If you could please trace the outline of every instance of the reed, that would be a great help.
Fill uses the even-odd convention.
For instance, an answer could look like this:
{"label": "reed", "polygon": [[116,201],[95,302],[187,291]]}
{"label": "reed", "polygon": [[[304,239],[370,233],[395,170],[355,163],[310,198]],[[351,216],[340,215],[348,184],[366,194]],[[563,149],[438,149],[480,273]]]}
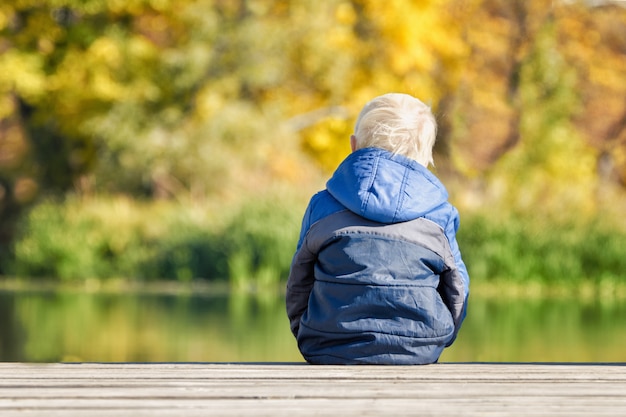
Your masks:
{"label": "reed", "polygon": [[501,219],[480,214],[464,217],[458,237],[463,256],[471,276],[483,281],[506,281],[522,284],[531,282],[560,287],[585,283],[598,284],[609,282],[625,283],[626,260],[624,249],[626,245],[626,233],[616,218],[611,219],[604,216],[596,216],[589,218],[571,216],[564,218],[529,216],[509,216]]}
{"label": "reed", "polygon": [[277,203],[277,198],[254,199],[239,207],[190,206],[177,203],[144,203],[122,198],[91,200],[69,200],[63,203],[45,203],[38,206],[26,217],[20,227],[21,232],[10,254],[3,259],[12,276],[62,282],[117,279],[144,281],[173,280],[183,282],[200,279],[216,282],[228,281],[236,288],[276,286],[286,276],[295,247],[300,221],[300,210],[292,209],[293,205]]}
{"label": "reed", "polygon": [[[21,225],[21,233],[11,253],[3,260],[12,276],[58,282],[121,279],[139,282],[174,281],[182,283],[200,279],[215,283],[227,283],[234,289],[268,289],[284,284],[297,241],[303,209],[302,203],[272,195],[230,207],[171,203],[144,203],[122,198],[103,198],[95,200],[69,200],[64,203],[45,203],[35,208]],[[563,219],[533,216],[495,217],[476,213],[463,215],[458,240],[473,283],[478,287],[484,284],[503,282],[526,288],[536,285],[557,287],[624,286],[626,231],[617,218],[597,216],[591,219],[573,216]]]}

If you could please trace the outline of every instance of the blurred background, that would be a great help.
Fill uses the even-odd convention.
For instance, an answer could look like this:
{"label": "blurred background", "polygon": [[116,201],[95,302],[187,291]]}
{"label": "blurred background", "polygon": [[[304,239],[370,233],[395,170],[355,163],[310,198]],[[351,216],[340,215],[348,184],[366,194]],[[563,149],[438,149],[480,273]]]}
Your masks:
{"label": "blurred background", "polygon": [[443,361],[626,361],[626,97],[626,1],[492,0],[11,0],[0,3],[0,361],[301,361],[286,319],[283,290],[305,207],[349,151],[349,136],[360,107],[373,97],[388,92],[407,92],[430,104],[440,124],[433,171],[447,187],[462,216],[458,240],[472,280],[468,317],[455,345],[444,353]]}

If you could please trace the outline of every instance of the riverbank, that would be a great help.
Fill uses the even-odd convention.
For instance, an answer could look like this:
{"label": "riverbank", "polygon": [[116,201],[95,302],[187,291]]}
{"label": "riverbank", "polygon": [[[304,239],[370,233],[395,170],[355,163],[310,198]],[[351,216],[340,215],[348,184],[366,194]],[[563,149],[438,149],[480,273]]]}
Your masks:
{"label": "riverbank", "polygon": [[[292,196],[291,202],[281,198],[249,201],[245,205],[219,209],[212,206],[188,206],[170,202],[147,203],[121,198],[69,199],[62,203],[46,203],[35,208],[24,221],[12,250],[2,253],[0,274],[27,277],[44,285],[49,282],[97,288],[114,287],[132,281],[134,286],[143,286],[148,283],[176,282],[186,286],[202,286],[206,283],[219,284],[238,290],[273,290],[284,285],[297,241],[303,208],[303,202]],[[489,289],[495,287],[531,289],[530,293],[546,288],[589,293],[600,287],[603,295],[624,292],[626,264],[623,249],[626,245],[626,226],[621,213],[597,213],[585,216],[569,213],[515,214],[503,210],[498,215],[482,212],[463,213],[457,238],[475,290],[483,283]]]}
{"label": "riverbank", "polygon": [[[213,282],[208,280],[198,279],[186,282],[160,280],[156,281],[143,281],[117,278],[108,280],[92,279],[66,282],[62,281],[0,276],[0,291],[19,292],[79,293],[104,294],[134,294],[227,296],[234,293],[240,295],[280,297],[284,294],[285,287],[283,283],[259,288],[253,285],[246,287],[232,286],[226,281]],[[536,281],[517,282],[513,280],[502,279],[486,280],[479,277],[472,280],[470,288],[472,298],[477,297],[485,299],[497,298],[502,299],[544,299],[548,298],[573,299],[580,301],[589,301],[598,300],[603,301],[626,300],[626,282],[618,279],[609,279],[598,282],[569,283],[561,281],[554,283],[548,283]]]}

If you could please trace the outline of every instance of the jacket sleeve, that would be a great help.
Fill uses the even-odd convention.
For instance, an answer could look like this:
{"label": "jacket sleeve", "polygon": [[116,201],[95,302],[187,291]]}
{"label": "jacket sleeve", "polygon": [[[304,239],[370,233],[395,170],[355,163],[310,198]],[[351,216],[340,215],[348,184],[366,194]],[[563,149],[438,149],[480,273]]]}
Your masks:
{"label": "jacket sleeve", "polygon": [[462,259],[456,236],[459,225],[459,218],[458,213],[454,207],[451,219],[447,224],[445,232],[450,245],[453,266],[441,274],[440,281],[439,292],[450,311],[454,320],[455,330],[454,336],[448,344],[449,347],[454,341],[466,316],[467,305],[469,294],[469,276],[465,265]]}
{"label": "jacket sleeve", "polygon": [[309,250],[306,243],[306,235],[310,226],[311,220],[311,204],[309,204],[303,218],[301,230],[296,252],[293,258],[292,262],[286,290],[286,307],[292,333],[296,336],[298,332],[301,318],[307,308],[309,296],[312,290],[314,281],[314,267],[316,259],[316,255]]}
{"label": "jacket sleeve", "polygon": [[300,247],[296,253],[292,262],[290,273],[287,284],[286,295],[286,302],[287,314],[289,318],[291,331],[296,337],[298,332],[301,318],[308,306],[309,296],[312,290],[314,282],[314,265],[317,257],[307,249],[306,244]]}

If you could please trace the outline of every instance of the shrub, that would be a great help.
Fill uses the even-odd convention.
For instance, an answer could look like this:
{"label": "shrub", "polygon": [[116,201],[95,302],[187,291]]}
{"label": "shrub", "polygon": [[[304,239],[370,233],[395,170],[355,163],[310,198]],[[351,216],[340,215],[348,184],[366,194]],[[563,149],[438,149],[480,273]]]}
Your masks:
{"label": "shrub", "polygon": [[[8,269],[15,276],[67,281],[93,278],[104,279],[117,277],[136,280],[167,280],[188,281],[198,278],[214,281],[229,281],[236,286],[273,286],[286,276],[295,247],[301,214],[290,204],[279,205],[272,200],[250,201],[237,210],[221,210],[219,215],[213,214],[210,207],[194,209],[177,204],[141,203],[126,199],[111,198],[96,200],[69,200],[64,203],[44,203],[34,208],[21,224],[21,233],[14,246]],[[197,215],[198,211],[210,214]]]}
{"label": "shrub", "polygon": [[[240,206],[232,208],[184,205],[177,203],[144,203],[122,198],[105,198],[97,200],[69,200],[64,203],[44,203],[34,208],[21,224],[21,234],[14,246],[7,268],[15,276],[65,281],[74,280],[120,278],[143,281],[170,280],[185,282],[199,278],[214,282],[229,282],[233,288],[273,288],[287,277],[301,222],[302,207],[290,200],[284,201],[271,197],[249,200]],[[473,280],[550,284],[619,282],[626,268],[623,250],[626,245],[626,231],[615,226],[615,222],[596,219],[588,221],[573,218],[566,220],[521,216],[497,218],[474,214],[463,216],[458,238],[464,260]]]}
{"label": "shrub", "polygon": [[558,220],[549,218],[539,219],[535,217],[509,217],[505,219],[487,218],[484,214],[464,217],[458,237],[460,247],[469,272],[474,277],[485,280],[500,280],[520,282],[532,281],[549,284],[579,283],[583,281],[597,283],[606,279],[621,280],[626,269],[626,259],[623,255],[623,249],[626,245],[626,233],[609,222],[597,218],[589,221],[572,219]]}

